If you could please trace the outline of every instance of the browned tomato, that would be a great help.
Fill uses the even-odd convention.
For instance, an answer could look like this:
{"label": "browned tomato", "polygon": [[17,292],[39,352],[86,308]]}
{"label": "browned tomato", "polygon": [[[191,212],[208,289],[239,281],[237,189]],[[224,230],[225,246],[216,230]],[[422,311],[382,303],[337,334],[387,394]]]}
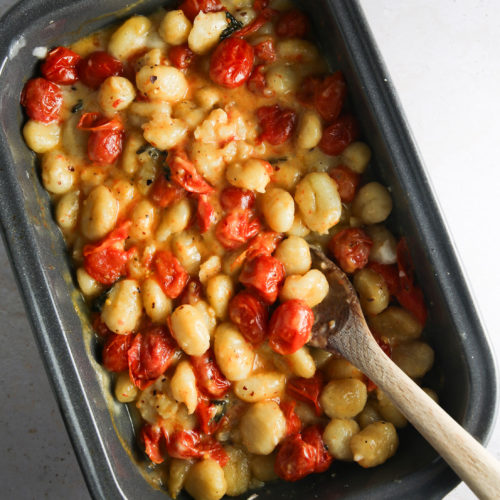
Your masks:
{"label": "browned tomato", "polygon": [[323,378],[321,372],[318,371],[312,378],[304,378],[300,377],[291,379],[287,384],[287,391],[289,395],[297,399],[308,403],[312,403],[315,409],[315,412],[318,416],[322,414],[322,410],[319,404],[319,396],[323,387]]}
{"label": "browned tomato", "polygon": [[349,203],[353,201],[360,181],[360,175],[354,172],[347,167],[341,165],[330,170],[329,175],[334,179],[337,184],[338,192],[342,202]]}
{"label": "browned tomato", "polygon": [[246,209],[244,210],[236,210],[226,215],[216,226],[215,234],[220,243],[227,249],[235,249],[241,246],[247,241],[254,236],[262,229],[259,221],[251,210]]}
{"label": "browned tomato", "polygon": [[176,68],[180,69],[184,69],[188,68],[193,61],[194,57],[194,53],[190,50],[186,43],[181,45],[173,46],[169,47],[168,56],[171,62]]}
{"label": "browned tomato", "polygon": [[286,437],[279,447],[275,463],[275,473],[281,478],[287,481],[296,481],[314,472],[317,458],[317,451],[314,446],[305,442],[302,438],[301,434],[298,433],[293,435]]}
{"label": "browned tomato", "polygon": [[160,208],[165,208],[180,200],[186,196],[186,191],[179,185],[168,180],[164,174],[162,172],[156,179],[151,189],[150,195],[153,202]]}
{"label": "browned tomato", "polygon": [[284,401],[280,403],[280,407],[286,420],[286,435],[288,436],[293,435],[301,431],[302,424],[300,419],[297,415],[295,411],[296,402],[292,400],[288,401]]}
{"label": "browned tomato", "polygon": [[347,88],[342,72],[338,71],[328,76],[316,87],[314,95],[314,101],[316,109],[323,119],[330,123],[338,118],[342,109],[345,100],[347,95]]}
{"label": "browned tomato", "polygon": [[274,303],[277,299],[279,288],[285,277],[285,272],[283,264],[277,259],[269,255],[259,255],[251,260],[247,260],[239,277],[240,282],[258,295],[265,303],[270,304]]}
{"label": "browned tomato", "polygon": [[347,273],[352,273],[356,270],[365,267],[368,262],[368,258],[373,242],[371,238],[361,229],[357,228],[347,228],[335,234],[328,244],[328,248],[341,268]]}
{"label": "browned tomato", "polygon": [[132,344],[134,338],[133,334],[126,335],[110,334],[107,338],[102,351],[102,363],[107,370],[114,372],[123,372],[128,370],[128,351]]}
{"label": "browned tomato", "polygon": [[261,342],[265,339],[267,331],[268,315],[268,310],[266,305],[251,292],[244,290],[235,295],[231,300],[229,304],[229,316],[231,320],[238,328],[247,341],[253,344],[257,344]]}
{"label": "browned tomato", "polygon": [[167,297],[174,299],[180,295],[188,281],[189,276],[176,257],[170,251],[157,251],[153,260],[156,278]]}
{"label": "browned tomato", "polygon": [[111,76],[118,76],[123,74],[123,65],[120,60],[115,58],[105,51],[96,51],[80,61],[77,66],[77,69],[80,80],[87,86],[96,89],[100,86],[105,79]]}
{"label": "browned tomato", "polygon": [[258,140],[262,141],[266,141],[273,145],[279,145],[287,141],[292,136],[296,121],[296,113],[292,109],[286,108],[282,108],[276,104],[277,105],[258,108],[256,112],[261,130]]}
{"label": "browned tomato", "polygon": [[308,31],[309,27],[308,17],[299,10],[290,10],[283,14],[278,21],[276,25],[276,32],[280,37],[295,38],[301,38],[305,37]]}
{"label": "browned tomato", "polygon": [[210,349],[201,356],[191,356],[191,362],[196,375],[198,385],[201,390],[210,397],[219,398],[223,397],[227,393],[232,383],[226,379],[220,370],[216,363],[213,351]]}
{"label": "browned tomato", "polygon": [[358,137],[359,131],[358,125],[356,119],[350,114],[341,115],[341,116],[330,125],[324,129],[322,137],[319,144],[319,148],[326,154],[336,156],[342,153],[346,147]]}

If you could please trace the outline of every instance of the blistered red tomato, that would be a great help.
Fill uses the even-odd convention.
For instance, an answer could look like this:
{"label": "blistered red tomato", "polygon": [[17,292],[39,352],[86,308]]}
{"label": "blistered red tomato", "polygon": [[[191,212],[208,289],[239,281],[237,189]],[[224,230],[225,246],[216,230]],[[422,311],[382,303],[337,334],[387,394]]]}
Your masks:
{"label": "blistered red tomato", "polygon": [[358,137],[359,133],[359,128],[356,119],[350,114],[341,115],[341,116],[330,125],[324,129],[321,139],[319,143],[319,148],[326,154],[336,156],[342,153],[346,147]]}
{"label": "blistered red tomato", "polygon": [[128,370],[128,351],[132,344],[134,338],[133,334],[124,335],[114,334],[110,334],[107,338],[102,351],[102,361],[103,365],[108,371],[117,372],[122,372]]}
{"label": "blistered red tomato", "polygon": [[206,396],[201,395],[198,399],[198,404],[196,408],[196,414],[198,418],[199,427],[204,434],[211,435],[218,431],[221,427],[226,419],[220,415],[221,405],[226,401],[218,401],[212,402]]}
{"label": "blistered red tomato", "polygon": [[301,434],[299,433],[286,437],[280,446],[276,457],[274,471],[282,479],[293,482],[303,478],[308,475],[314,472],[317,458],[317,450],[314,446],[305,442],[302,438]]}
{"label": "blistered red tomato", "polygon": [[200,389],[208,396],[216,398],[220,398],[224,396],[230,388],[231,384],[222,373],[216,363],[213,351],[210,349],[201,356],[191,356],[191,362],[196,375],[198,385]]}
{"label": "blistered red tomato", "polygon": [[189,192],[199,194],[206,194],[213,191],[213,187],[209,185],[198,172],[194,164],[189,159],[184,149],[177,148],[169,153],[168,160],[168,165],[170,168],[171,176],[172,180]]}
{"label": "blistered red tomato", "polygon": [[96,244],[85,245],[83,249],[83,254],[84,258],[83,265],[87,273],[98,282],[105,285],[110,285],[126,273],[126,265],[131,255],[136,250],[124,251],[124,242],[128,235],[130,225],[132,221],[126,221],[109,233],[106,237]]}
{"label": "blistered red tomato", "polygon": [[248,79],[252,71],[254,60],[254,51],[252,46],[245,40],[241,38],[227,38],[219,43],[212,55],[210,61],[209,75],[213,82],[227,88],[234,88],[243,85]]}
{"label": "blistered red tomato", "polygon": [[105,79],[111,76],[119,76],[123,74],[123,65],[121,61],[115,58],[105,51],[96,51],[80,61],[77,66],[77,69],[80,80],[87,86],[91,88],[96,89],[103,83]]}
{"label": "blistered red tomato", "polygon": [[229,186],[222,190],[220,197],[220,202],[222,207],[225,211],[240,210],[248,209],[252,208],[255,202],[255,195],[253,191],[232,186]]}
{"label": "blistered red tomato", "polygon": [[307,33],[309,28],[309,24],[307,16],[299,10],[290,10],[283,14],[276,24],[276,32],[280,37],[295,38],[303,38]]}
{"label": "blistered red tomato", "polygon": [[368,262],[369,255],[373,242],[367,233],[361,229],[357,228],[347,228],[335,234],[328,244],[328,248],[335,258],[339,266],[347,273],[352,273],[356,270],[365,267]]}
{"label": "blistered red tomato", "polygon": [[256,112],[261,130],[261,132],[258,138],[259,141],[266,141],[273,145],[279,145],[287,141],[292,136],[296,121],[296,113],[292,109],[286,108],[281,108],[279,105],[260,107]]}
{"label": "blistered red tomato", "polygon": [[261,227],[260,223],[251,210],[236,210],[223,217],[216,227],[215,234],[220,243],[227,249],[235,249],[241,246],[260,231]]}
{"label": "blistered red tomato", "polygon": [[70,84],[75,83],[79,79],[76,67],[81,58],[78,54],[65,47],[56,47],[50,51],[41,67],[41,74],[47,79],[57,84]]}
{"label": "blistered red tomato", "polygon": [[367,267],[375,271],[382,276],[387,285],[390,295],[396,296],[399,291],[400,286],[398,273],[398,269],[396,264],[382,264],[372,261],[367,264]]}
{"label": "blistered red tomato", "polygon": [[247,260],[251,260],[260,255],[271,255],[276,249],[279,243],[283,238],[282,234],[271,231],[266,231],[258,234],[250,241],[248,246],[245,252],[245,256]]}
{"label": "blistered red tomato", "polygon": [[360,181],[360,175],[354,172],[347,167],[341,165],[330,170],[329,175],[334,179],[337,184],[338,192],[342,202],[349,203],[353,201]]}
{"label": "blistered red tomato", "polygon": [[178,45],[170,47],[168,52],[168,56],[171,62],[176,68],[181,69],[185,69],[189,67],[192,62],[194,58],[194,54],[189,48],[187,44]]}
{"label": "blistered red tomato", "polygon": [[203,289],[201,283],[198,279],[194,278],[190,278],[187,284],[181,294],[178,298],[178,305],[188,304],[193,305],[197,303],[201,299],[203,295]]}
{"label": "blistered red tomato", "polygon": [[171,336],[166,326],[160,325],[156,325],[136,335],[128,352],[129,376],[136,386],[143,390],[153,383],[157,378],[165,372],[170,365],[177,349],[177,345],[175,341]]}
{"label": "blistered red tomato", "polygon": [[186,196],[186,191],[179,185],[168,180],[163,172],[155,180],[150,192],[150,196],[153,202],[160,208],[165,208],[180,200]]}
{"label": "blistered red tomato", "polygon": [[269,323],[269,345],[275,352],[285,355],[294,353],[304,345],[309,339],[314,321],[314,315],[312,310],[303,300],[293,299],[287,301],[279,306],[274,312]]}
{"label": "blistered red tomato", "polygon": [[154,464],[159,464],[163,463],[164,459],[161,452],[160,447],[160,440],[163,434],[161,428],[158,426],[153,426],[149,424],[145,424],[142,428],[140,434],[142,440],[144,444],[145,449],[145,453]]}
{"label": "blistered red tomato", "polygon": [[308,106],[313,106],[314,104],[317,91],[322,82],[322,79],[316,76],[307,76],[302,82],[296,94],[298,101],[302,104]]}
{"label": "blistered red tomato", "polygon": [[305,378],[299,377],[291,379],[287,384],[287,393],[294,398],[307,403],[312,403],[315,409],[315,413],[319,416],[322,414],[322,410],[319,404],[319,396],[323,387],[323,378],[321,372],[318,371],[312,378]]}
{"label": "blistered red tomato", "polygon": [[247,88],[254,94],[266,97],[271,97],[275,92],[268,88],[265,76],[265,65],[256,65],[253,70],[247,82]]}
{"label": "blistered red tomato", "polygon": [[328,452],[322,438],[322,429],[317,425],[316,425],[305,428],[302,432],[302,440],[316,449],[316,457],[314,469],[314,473],[320,473],[326,471],[333,461],[333,457]]}
{"label": "blistered red tomato", "polygon": [[170,298],[173,299],[177,298],[182,292],[187,283],[189,278],[188,274],[179,261],[170,251],[158,251],[155,255],[153,261],[155,272],[155,276],[164,293]]}
{"label": "blistered red tomato", "polygon": [[297,415],[295,411],[296,402],[292,400],[288,401],[280,402],[280,408],[282,411],[286,421],[286,435],[289,436],[300,432],[302,424],[300,419]]}
{"label": "blistered red tomato", "polygon": [[328,76],[317,86],[315,90],[314,99],[315,107],[317,111],[323,119],[330,123],[338,118],[340,114],[347,95],[347,85],[341,72],[338,71]]}
{"label": "blistered red tomato", "polygon": [[244,290],[235,295],[231,300],[229,304],[229,316],[231,320],[238,328],[247,341],[253,344],[257,344],[263,341],[266,337],[268,320],[268,309],[266,305],[251,292]]}
{"label": "blistered red tomato", "polygon": [[210,202],[207,194],[202,194],[197,196],[197,207],[196,216],[199,229],[201,233],[205,233],[211,226],[215,221],[215,210],[213,206]]}
{"label": "blistered red tomato", "polygon": [[285,270],[283,264],[277,259],[269,255],[260,255],[251,260],[247,260],[239,277],[239,281],[244,285],[257,294],[265,303],[270,304],[274,303],[277,299],[279,288],[285,277]]}
{"label": "blistered red tomato", "polygon": [[43,78],[35,78],[28,81],[24,87],[21,96],[21,103],[25,108],[26,114],[32,119],[44,123],[49,123],[58,120],[63,99],[61,90],[57,85]]}
{"label": "blistered red tomato", "polygon": [[261,60],[267,63],[274,62],[276,59],[276,51],[273,39],[269,38],[258,43],[254,46],[254,52],[256,57]]}
{"label": "blistered red tomato", "polygon": [[187,18],[192,22],[199,13],[202,12],[206,13],[209,12],[216,12],[222,10],[223,6],[219,0],[184,0],[178,8],[183,11]]}

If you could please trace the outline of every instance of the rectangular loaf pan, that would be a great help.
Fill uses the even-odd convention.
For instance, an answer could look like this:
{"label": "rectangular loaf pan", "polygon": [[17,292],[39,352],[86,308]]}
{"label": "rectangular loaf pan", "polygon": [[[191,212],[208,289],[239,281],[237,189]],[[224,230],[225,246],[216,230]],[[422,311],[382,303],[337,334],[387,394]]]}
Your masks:
{"label": "rectangular loaf pan", "polygon": [[[169,6],[173,3],[147,0],[130,5],[121,0],[23,0],[0,20],[0,219],[7,248],[40,351],[91,494],[97,499],[166,499],[166,493],[153,489],[131,459],[145,460],[135,446],[131,419],[127,411],[112,401],[109,381],[95,360],[95,345],[84,313],[86,309],[75,288],[62,237],[51,216],[50,201],[39,180],[34,155],[25,145],[20,131],[24,120],[19,103],[22,86],[38,69],[33,49],[38,46],[64,45],[133,13],[148,13],[160,6]],[[497,400],[496,374],[492,354],[423,168],[393,89],[358,4],[351,0],[304,0],[298,3],[312,18],[315,35],[332,67],[342,69],[348,82],[355,111],[361,122],[364,136],[374,151],[374,170],[383,183],[391,188],[395,207],[391,222],[393,229],[407,237],[430,310],[426,336],[436,352],[436,366],[429,382],[439,393],[441,406],[480,441],[485,442],[493,425]],[[401,445],[397,455],[383,466],[366,470],[337,462],[324,474],[311,476],[297,483],[274,482],[257,491],[260,499],[347,498],[351,499],[424,498],[441,498],[458,483],[458,478],[412,428],[400,433]]]}

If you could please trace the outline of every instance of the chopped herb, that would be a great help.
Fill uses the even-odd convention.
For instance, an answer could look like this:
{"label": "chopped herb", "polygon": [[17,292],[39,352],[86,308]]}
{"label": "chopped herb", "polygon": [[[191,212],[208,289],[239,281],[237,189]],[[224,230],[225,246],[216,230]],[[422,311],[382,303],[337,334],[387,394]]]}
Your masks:
{"label": "chopped herb", "polygon": [[212,400],[211,402],[218,407],[217,408],[215,415],[211,418],[215,423],[219,423],[223,416],[225,415],[228,401],[226,400]]}
{"label": "chopped herb", "polygon": [[[148,186],[152,184],[153,182],[153,180],[149,179],[147,179],[146,184]],[[154,307],[154,302],[153,304],[153,309]]]}
{"label": "chopped herb", "polygon": [[76,113],[82,110],[83,106],[83,100],[81,99],[79,99],[76,104],[75,104],[71,110],[72,113]]}
{"label": "chopped herb", "polygon": [[239,30],[243,27],[243,23],[239,21],[228,11],[226,11],[226,18],[228,19],[229,23],[227,27],[223,30],[220,36],[220,40],[224,40],[224,39],[229,37],[230,36],[235,32]]}
{"label": "chopped herb", "polygon": [[137,149],[136,154],[139,155],[145,153],[146,151],[153,160],[157,160],[161,158],[162,156],[166,158],[168,152],[160,150],[148,144],[146,144]]}
{"label": "chopped herb", "polygon": [[286,157],[279,157],[275,158],[271,158],[267,160],[271,165],[274,165],[280,162],[283,162],[288,160],[288,158]]}
{"label": "chopped herb", "polygon": [[164,176],[168,182],[169,181],[170,181],[171,176],[171,172],[169,167],[167,166],[169,165],[165,165],[163,166],[164,172]]}

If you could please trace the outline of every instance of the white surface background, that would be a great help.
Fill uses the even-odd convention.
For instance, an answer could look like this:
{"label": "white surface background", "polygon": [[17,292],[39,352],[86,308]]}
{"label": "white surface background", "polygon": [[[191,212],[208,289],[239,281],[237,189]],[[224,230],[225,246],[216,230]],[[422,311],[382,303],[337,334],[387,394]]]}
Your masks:
{"label": "white surface background", "polygon": [[[360,0],[367,16],[400,98],[463,263],[496,351],[500,354],[500,340],[497,323],[498,300],[500,296],[498,205],[500,190],[500,99],[499,95],[500,69],[500,2],[496,0]],[[0,242],[0,283],[2,294],[0,305],[0,329],[2,341],[2,356],[0,364],[0,499],[70,498],[76,500],[89,498],[35,345],[7,260],[4,248]],[[446,496],[448,500],[467,500],[475,496],[462,484]],[[488,448],[500,458],[500,428],[497,424]],[[0,0],[0,12],[13,0]]]}

